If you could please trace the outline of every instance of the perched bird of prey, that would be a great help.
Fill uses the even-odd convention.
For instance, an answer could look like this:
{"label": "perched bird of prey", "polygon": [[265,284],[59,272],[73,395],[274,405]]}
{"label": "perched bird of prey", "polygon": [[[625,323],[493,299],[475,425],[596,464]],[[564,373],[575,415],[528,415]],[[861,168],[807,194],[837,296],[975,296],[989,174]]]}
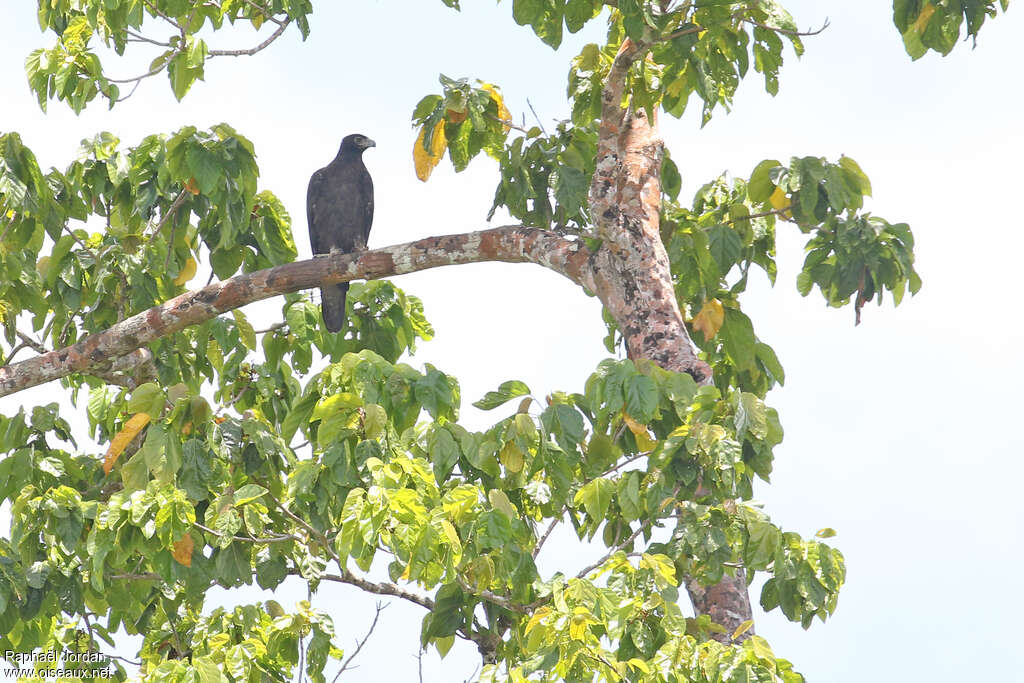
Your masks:
{"label": "perched bird of prey", "polygon": [[[374,205],[372,180],[362,160],[362,154],[367,148],[376,146],[374,141],[361,134],[352,134],[343,139],[337,155],[332,162],[312,175],[307,192],[307,217],[311,246],[314,254],[325,254],[337,251],[349,253],[366,249],[369,232],[372,224]],[[326,328],[333,333],[339,332],[344,324],[346,309],[345,299],[350,284],[346,282],[321,288],[321,309]]]}

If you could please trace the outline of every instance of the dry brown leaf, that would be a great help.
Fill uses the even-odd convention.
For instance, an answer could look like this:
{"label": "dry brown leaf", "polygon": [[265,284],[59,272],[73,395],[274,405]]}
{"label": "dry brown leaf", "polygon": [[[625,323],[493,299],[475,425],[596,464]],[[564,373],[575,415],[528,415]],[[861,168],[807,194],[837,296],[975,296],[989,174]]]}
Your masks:
{"label": "dry brown leaf", "polygon": [[191,560],[194,547],[194,542],[190,534],[186,533],[182,538],[173,544],[172,556],[178,563],[191,568]]}

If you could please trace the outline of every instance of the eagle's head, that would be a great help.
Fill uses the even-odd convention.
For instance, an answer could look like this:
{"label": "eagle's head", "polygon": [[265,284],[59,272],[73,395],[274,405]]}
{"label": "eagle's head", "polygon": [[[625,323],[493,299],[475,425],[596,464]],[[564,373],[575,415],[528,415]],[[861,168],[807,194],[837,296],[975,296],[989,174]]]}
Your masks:
{"label": "eagle's head", "polygon": [[367,148],[377,146],[373,140],[362,134],[350,134],[343,139],[339,153],[351,153],[360,154]]}

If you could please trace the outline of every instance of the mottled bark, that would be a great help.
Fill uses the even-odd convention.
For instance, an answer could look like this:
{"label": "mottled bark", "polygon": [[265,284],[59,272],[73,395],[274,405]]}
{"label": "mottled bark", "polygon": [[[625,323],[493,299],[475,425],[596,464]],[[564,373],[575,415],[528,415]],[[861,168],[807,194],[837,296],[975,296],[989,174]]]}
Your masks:
{"label": "mottled bark", "polygon": [[710,376],[710,370],[695,354],[675,296],[668,257],[659,234],[661,197],[660,180],[663,146],[655,121],[650,121],[645,110],[621,106],[626,75],[632,61],[646,52],[646,48],[633,44],[627,38],[615,61],[604,89],[596,168],[590,190],[589,207],[603,246],[594,259],[595,277],[600,284],[597,292],[622,332],[630,358],[646,358],[667,369],[691,373],[699,382]]}
{"label": "mottled bark", "polygon": [[554,233],[520,226],[509,226],[477,232],[429,238],[409,243],[353,254],[334,254],[240,275],[182,295],[124,320],[101,332],[87,336],[74,345],[0,368],[0,397],[76,373],[90,374],[108,379],[113,371],[123,372],[129,368],[148,372],[147,350],[130,363],[118,360],[142,349],[151,342],[250,303],[278,295],[361,278],[372,279],[409,273],[441,266],[490,261],[531,262],[553,270],[592,291],[596,288],[588,263],[591,254],[581,243],[567,240]]}
{"label": "mottled bark", "polygon": [[[590,190],[589,207],[603,246],[591,258],[598,294],[623,335],[630,358],[651,360],[663,368],[692,374],[700,383],[710,381],[711,367],[697,358],[677,303],[668,258],[660,236],[660,177],[663,147],[655,119],[650,121],[645,110],[623,105],[623,93],[630,64],[646,55],[647,47],[626,39],[613,63],[603,91],[597,163]],[[738,626],[753,618],[743,570],[738,570],[735,577],[726,576],[715,586],[703,586],[691,578],[685,581],[695,612],[708,615],[728,631],[717,638],[727,643]],[[738,640],[746,639],[755,633],[751,627]]]}

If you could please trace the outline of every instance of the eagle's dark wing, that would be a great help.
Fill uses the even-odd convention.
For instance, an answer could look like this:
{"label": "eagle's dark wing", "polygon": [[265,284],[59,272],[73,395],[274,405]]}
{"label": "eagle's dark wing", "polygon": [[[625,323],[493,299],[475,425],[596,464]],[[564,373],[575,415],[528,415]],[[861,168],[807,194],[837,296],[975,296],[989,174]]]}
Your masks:
{"label": "eagle's dark wing", "polygon": [[318,208],[317,199],[322,196],[323,192],[324,173],[325,169],[320,169],[313,174],[308,185],[307,196],[307,222],[312,252],[316,254],[328,253],[331,248],[323,243],[323,228],[318,229]]}
{"label": "eagle's dark wing", "polygon": [[361,210],[361,215],[358,220],[362,227],[360,248],[366,249],[368,244],[368,237],[372,224],[374,212],[374,193],[372,179],[364,165],[360,164],[362,167],[358,183],[359,187],[358,194],[362,201]]}

